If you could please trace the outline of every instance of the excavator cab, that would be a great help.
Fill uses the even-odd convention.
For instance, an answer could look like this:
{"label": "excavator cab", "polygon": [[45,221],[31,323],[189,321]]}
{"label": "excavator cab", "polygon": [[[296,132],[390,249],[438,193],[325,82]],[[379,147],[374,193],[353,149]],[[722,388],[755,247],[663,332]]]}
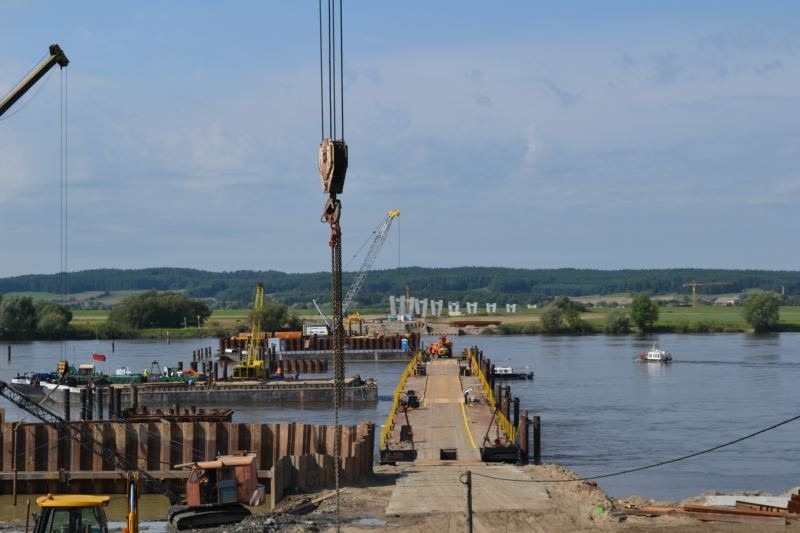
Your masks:
{"label": "excavator cab", "polygon": [[36,519],[33,533],[108,533],[108,524],[104,508],[109,502],[110,496],[78,495],[49,495],[37,498],[36,502],[41,510]]}

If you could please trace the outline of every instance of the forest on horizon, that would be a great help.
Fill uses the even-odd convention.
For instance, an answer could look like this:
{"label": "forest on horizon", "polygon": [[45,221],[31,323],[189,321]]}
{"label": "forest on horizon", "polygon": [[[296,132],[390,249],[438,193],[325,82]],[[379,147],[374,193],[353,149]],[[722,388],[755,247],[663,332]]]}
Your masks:
{"label": "forest on horizon", "polygon": [[[691,289],[683,285],[695,281],[699,284],[713,282],[720,284],[697,286],[698,295],[737,293],[753,289],[782,292],[791,297],[800,291],[800,271],[701,269],[677,268],[673,269],[619,270],[601,270],[568,268],[550,269],[520,269],[493,267],[469,267],[437,268],[408,267],[374,271],[368,274],[356,301],[360,307],[387,303],[388,296],[405,294],[407,284],[413,296],[436,299],[495,301],[499,303],[535,304],[563,295],[571,297],[592,296],[645,292],[655,296],[673,294],[691,295]],[[42,274],[0,278],[0,294],[15,293],[42,293],[63,294],[65,283],[71,295],[94,292],[107,293],[122,291],[181,291],[192,297],[210,300],[218,307],[247,307],[251,302],[256,284],[264,281],[269,299],[291,306],[307,307],[313,299],[323,302],[330,298],[330,274],[326,272],[310,273],[293,273],[245,270],[229,272],[213,272],[194,269],[165,267],[138,269],[100,269],[71,272],[64,276],[57,274]],[[343,278],[344,291],[350,284],[357,273],[345,272]]]}

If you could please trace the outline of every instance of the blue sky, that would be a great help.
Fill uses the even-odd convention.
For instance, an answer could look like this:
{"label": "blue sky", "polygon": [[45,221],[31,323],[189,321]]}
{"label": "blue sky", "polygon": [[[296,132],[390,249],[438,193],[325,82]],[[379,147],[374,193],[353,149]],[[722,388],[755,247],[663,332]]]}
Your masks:
{"label": "blue sky", "polygon": [[[480,265],[519,267],[645,268],[680,267],[798,269],[800,183],[800,4],[793,2],[509,2],[358,2],[345,4],[345,113],[351,160],[343,202],[344,256],[350,257],[390,209],[401,209],[401,217],[375,267]],[[324,200],[315,163],[319,134],[317,2],[38,2],[0,1],[0,93],[5,94],[57,41],[69,55],[69,268],[184,266],[215,270],[266,269],[301,272],[329,269],[326,227],[318,222]],[[59,270],[59,72],[53,71],[22,110],[0,123],[0,276]]]}

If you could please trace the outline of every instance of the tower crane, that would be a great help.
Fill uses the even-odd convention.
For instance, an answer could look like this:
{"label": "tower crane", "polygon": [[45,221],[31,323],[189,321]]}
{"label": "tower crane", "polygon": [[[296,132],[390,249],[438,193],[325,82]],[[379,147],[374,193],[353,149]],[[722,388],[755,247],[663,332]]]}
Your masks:
{"label": "tower crane", "polygon": [[[392,223],[400,214],[400,210],[389,210],[385,218],[375,231],[375,237],[356,276],[350,286],[343,300],[342,307],[343,314],[346,314],[354,299],[359,292],[364,282],[366,277],[374,263],[380,250],[386,239]],[[313,303],[329,330],[331,326],[329,319],[314,299]]]}
{"label": "tower crane", "polygon": [[696,307],[696,288],[699,286],[729,285],[733,283],[729,281],[720,281],[698,282],[694,279],[693,281],[685,283],[682,285],[684,288],[691,287],[692,291],[692,307]]}
{"label": "tower crane", "polygon": [[234,366],[232,370],[232,379],[239,380],[256,379],[254,380],[266,379],[267,375],[267,370],[263,360],[260,356],[259,349],[261,338],[261,323],[260,323],[264,300],[264,284],[259,282],[257,287],[253,310],[250,340],[248,344],[246,359],[239,364]]}
{"label": "tower crane", "polygon": [[0,101],[0,118],[29,90],[54,66],[58,65],[62,68],[66,67],[70,62],[58,44],[52,44],[49,48],[49,56],[45,58],[37,65],[5,96]]}

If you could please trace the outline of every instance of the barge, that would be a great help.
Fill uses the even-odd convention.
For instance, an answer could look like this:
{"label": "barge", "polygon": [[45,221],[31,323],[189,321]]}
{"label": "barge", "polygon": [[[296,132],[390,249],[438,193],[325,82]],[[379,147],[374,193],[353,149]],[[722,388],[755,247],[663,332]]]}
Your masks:
{"label": "barge", "polygon": [[[122,404],[158,407],[177,403],[196,406],[230,404],[277,402],[334,402],[334,379],[322,379],[302,380],[286,379],[271,381],[248,381],[184,384],[168,383],[130,386],[124,385],[113,385],[112,390],[121,390]],[[371,379],[364,381],[357,375],[345,379],[344,402],[376,402],[378,398],[378,382]]]}
{"label": "barge", "polygon": [[[396,334],[388,335],[348,335],[344,337],[345,362],[378,361],[394,362],[399,361],[408,362],[421,346],[421,337],[419,333],[407,333],[403,335]],[[299,360],[313,358],[331,361],[333,353],[333,337],[326,335],[304,335],[299,332],[275,332],[273,333],[262,333],[259,343],[259,353],[266,359],[273,361],[292,359]],[[240,359],[246,352],[250,337],[250,333],[243,333],[233,337],[224,337],[219,339],[218,355],[234,360]]]}

